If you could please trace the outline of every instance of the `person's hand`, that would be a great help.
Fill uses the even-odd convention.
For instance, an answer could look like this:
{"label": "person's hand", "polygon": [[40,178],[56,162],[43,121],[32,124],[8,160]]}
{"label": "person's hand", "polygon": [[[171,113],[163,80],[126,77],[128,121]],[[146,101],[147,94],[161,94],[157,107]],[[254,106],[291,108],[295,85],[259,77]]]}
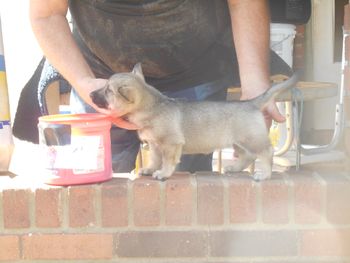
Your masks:
{"label": "person's hand", "polygon": [[[285,121],[285,117],[280,113],[274,100],[271,100],[269,104],[267,104],[263,110],[263,114],[265,119],[266,125],[268,129],[271,127],[272,121],[273,120],[279,123],[281,123]],[[263,88],[248,89],[244,89],[242,87],[242,95],[240,99],[241,100],[247,100],[252,99],[260,95],[267,90]],[[244,94],[243,92],[245,90]]]}
{"label": "person's hand", "polygon": [[91,99],[90,94],[90,93],[94,91],[102,88],[106,85],[107,81],[107,79],[102,79],[90,77],[86,77],[79,80],[75,88],[81,98],[98,112],[103,114],[110,115],[110,114],[109,110],[100,108],[96,105],[95,105]]}
{"label": "person's hand", "polygon": [[284,116],[280,113],[274,100],[272,100],[265,108],[263,111],[263,113],[268,130],[270,128],[272,124],[272,120],[277,121],[275,122],[281,123],[285,121],[286,120]]}
{"label": "person's hand", "polygon": [[91,98],[90,97],[90,93],[94,91],[104,87],[107,83],[107,79],[91,78],[85,78],[80,80],[79,85],[80,89],[79,90],[83,92],[78,92],[79,94],[85,102],[92,106],[97,112],[107,115],[111,117],[111,122],[117,126],[124,129],[131,130],[137,130],[138,128],[139,127],[120,116],[115,112],[111,112],[110,110],[102,108],[100,108],[92,102]]}

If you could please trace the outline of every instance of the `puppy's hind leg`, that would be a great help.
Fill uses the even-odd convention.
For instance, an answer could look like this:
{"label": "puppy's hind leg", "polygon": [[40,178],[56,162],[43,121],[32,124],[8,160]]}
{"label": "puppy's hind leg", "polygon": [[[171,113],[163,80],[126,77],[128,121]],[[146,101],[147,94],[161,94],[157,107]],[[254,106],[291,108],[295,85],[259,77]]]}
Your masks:
{"label": "puppy's hind leg", "polygon": [[235,156],[236,154],[237,156],[237,158],[232,165],[230,165],[224,168],[224,172],[227,173],[239,172],[243,170],[248,167],[251,163],[253,163],[256,158],[256,155],[250,152],[246,149],[237,145],[234,145]]}
{"label": "puppy's hind leg", "polygon": [[149,161],[146,167],[140,169],[139,174],[140,175],[152,175],[156,170],[160,169],[162,162],[161,157],[161,153],[157,146],[152,143],[148,143],[149,149]]}
{"label": "puppy's hind leg", "polygon": [[182,153],[182,144],[175,144],[171,145],[163,145],[161,150],[162,154],[162,164],[161,169],[156,171],[153,173],[153,177],[159,180],[163,180],[171,176],[173,173],[177,164],[180,162],[180,158]]}
{"label": "puppy's hind leg", "polygon": [[273,150],[272,146],[269,146],[269,147],[258,154],[258,159],[260,160],[261,164],[261,169],[260,171],[256,171],[254,175],[253,176],[254,180],[259,181],[265,180],[270,178],[272,173],[272,168],[273,154]]}

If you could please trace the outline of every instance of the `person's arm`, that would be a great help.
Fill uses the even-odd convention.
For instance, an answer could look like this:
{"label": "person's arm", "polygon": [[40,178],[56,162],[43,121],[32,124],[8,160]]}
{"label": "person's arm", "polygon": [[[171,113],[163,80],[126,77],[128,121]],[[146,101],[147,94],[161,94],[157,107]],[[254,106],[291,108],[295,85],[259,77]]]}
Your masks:
{"label": "person's arm", "polygon": [[[261,94],[270,87],[269,51],[270,31],[270,20],[267,0],[228,0],[228,4],[230,12],[235,46],[239,67],[239,71],[241,82],[242,93],[241,100],[251,99]],[[268,127],[271,125],[271,118],[278,122],[283,122],[285,119],[279,112],[274,101],[264,111]]]}
{"label": "person's arm", "polygon": [[[68,0],[30,0],[30,19],[33,31],[41,48],[45,56],[49,61],[60,73],[75,89],[83,100],[100,112],[110,114],[106,110],[98,108],[92,101],[89,95],[89,93],[104,86],[107,80],[103,79],[96,79],[92,71],[83,56],[72,35],[66,16],[68,9]],[[118,126],[129,129],[135,129],[133,125],[120,119],[115,119],[113,122]]]}
{"label": "person's arm", "polygon": [[96,88],[95,85],[99,86],[103,83],[94,83],[96,80],[90,68],[83,57],[72,36],[66,16],[68,8],[68,0],[30,0],[30,19],[33,31],[41,48],[46,57],[70,84],[75,87],[75,88],[84,101],[93,106],[94,106],[89,96],[89,93]]}

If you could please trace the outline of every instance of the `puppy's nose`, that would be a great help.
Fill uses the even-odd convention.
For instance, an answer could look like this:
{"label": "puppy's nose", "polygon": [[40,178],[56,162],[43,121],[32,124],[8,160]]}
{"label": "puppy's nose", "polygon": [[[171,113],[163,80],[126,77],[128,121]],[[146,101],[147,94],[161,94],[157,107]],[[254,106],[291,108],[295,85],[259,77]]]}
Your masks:
{"label": "puppy's nose", "polygon": [[94,91],[90,93],[90,98],[92,99],[93,103],[97,105],[100,109],[101,108],[107,109],[108,105],[107,101],[105,100],[104,96],[99,93],[98,94],[98,90],[96,91]]}

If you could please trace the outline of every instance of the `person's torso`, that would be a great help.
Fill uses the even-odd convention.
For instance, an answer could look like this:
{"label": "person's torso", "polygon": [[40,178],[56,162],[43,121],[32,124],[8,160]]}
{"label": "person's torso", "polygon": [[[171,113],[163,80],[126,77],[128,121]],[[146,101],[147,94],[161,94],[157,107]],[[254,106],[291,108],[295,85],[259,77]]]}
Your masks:
{"label": "person's torso", "polygon": [[229,60],[223,49],[223,35],[230,30],[230,20],[226,1],[222,0],[136,0],[132,1],[114,0],[70,0],[70,9],[74,22],[75,29],[88,49],[102,61],[114,72],[121,72],[132,68],[137,62],[141,62],[146,76],[152,78],[160,78],[179,75],[189,71],[193,75],[202,73],[210,75],[209,71],[219,74],[218,70]]}

